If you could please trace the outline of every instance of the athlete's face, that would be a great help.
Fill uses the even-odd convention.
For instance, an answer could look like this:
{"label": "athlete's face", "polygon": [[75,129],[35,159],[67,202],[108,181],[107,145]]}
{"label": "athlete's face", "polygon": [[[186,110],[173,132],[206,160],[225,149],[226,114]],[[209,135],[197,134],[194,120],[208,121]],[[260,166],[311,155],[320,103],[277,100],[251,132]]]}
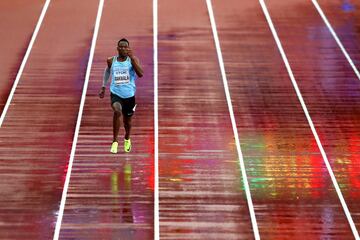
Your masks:
{"label": "athlete's face", "polygon": [[123,41],[121,41],[118,45],[117,49],[120,56],[127,56],[127,50],[129,46],[127,42]]}

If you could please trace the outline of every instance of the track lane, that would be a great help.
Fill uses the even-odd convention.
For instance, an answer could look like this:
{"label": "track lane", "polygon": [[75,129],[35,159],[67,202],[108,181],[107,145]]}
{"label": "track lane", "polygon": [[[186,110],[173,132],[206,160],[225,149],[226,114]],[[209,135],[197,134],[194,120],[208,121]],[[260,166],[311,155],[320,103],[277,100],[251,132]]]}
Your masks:
{"label": "track lane", "polygon": [[160,239],[174,239],[178,240],[189,239],[252,239],[253,235],[249,212],[244,191],[242,187],[241,177],[229,113],[222,81],[209,18],[205,0],[189,1],[170,0],[172,1],[159,1],[159,182],[160,204]]}
{"label": "track lane", "polygon": [[0,97],[0,116],[9,95],[17,73],[22,61],[39,17],[45,0],[33,0],[27,1],[25,5],[23,0],[5,0],[0,2],[0,35],[2,36],[0,39],[0,50],[1,54],[0,63],[0,90],[1,88]]}
{"label": "track lane", "polygon": [[[275,1],[269,2],[269,10],[272,14],[274,23],[277,27],[279,36],[282,40],[284,48],[287,54],[295,76],[311,116],[342,192],[356,226],[359,230],[360,222],[359,214],[360,210],[359,198],[360,187],[358,180],[360,172],[359,163],[360,150],[358,146],[360,131],[360,82],[323,21],[311,2],[304,2],[293,0],[286,3]],[[276,10],[280,8],[284,9],[287,13],[295,9],[302,12],[306,12],[306,16],[299,14],[295,15],[280,13]],[[337,18],[336,15],[328,14],[329,19]],[[292,31],[288,32],[291,27]]]}
{"label": "track lane", "polygon": [[58,0],[53,0],[50,5],[39,34],[25,68],[1,129],[0,134],[0,188],[2,192],[0,199],[0,239],[51,239],[61,196],[66,168],[69,157],[86,67],[98,2],[97,0],[84,1]]}
{"label": "track lane", "polygon": [[318,3],[342,44],[348,53],[350,57],[359,71],[360,65],[360,13],[360,4],[358,1],[342,0],[327,0],[329,1],[317,0]]}
{"label": "track lane", "polygon": [[[292,239],[351,238],[352,234],[334,188],[296,94],[258,1],[243,1],[241,5],[236,1],[229,0],[226,5],[220,1],[213,1],[215,14],[218,24],[219,36],[222,48],[239,134],[243,152],[260,233],[262,239]],[[293,24],[289,19],[286,24]],[[285,11],[281,7],[278,12]],[[294,10],[292,14],[296,13],[303,16]]]}
{"label": "track lane", "polygon": [[[73,166],[59,239],[153,239],[154,193],[154,156],[153,87],[152,31],[152,8],[151,1],[142,0],[126,2],[121,2],[114,0],[106,0],[104,7],[100,27],[85,104]],[[123,153],[123,127],[121,127],[119,137],[119,153],[114,155],[109,152],[112,140],[112,110],[110,105],[109,86],[107,87],[105,99],[101,100],[98,95],[102,82],[103,71],[106,66],[106,59],[117,54],[116,46],[118,40],[124,37],[128,39],[135,55],[139,57],[145,72],[145,77],[137,79],[137,91],[136,95],[137,107],[133,120],[132,137],[132,153]]]}

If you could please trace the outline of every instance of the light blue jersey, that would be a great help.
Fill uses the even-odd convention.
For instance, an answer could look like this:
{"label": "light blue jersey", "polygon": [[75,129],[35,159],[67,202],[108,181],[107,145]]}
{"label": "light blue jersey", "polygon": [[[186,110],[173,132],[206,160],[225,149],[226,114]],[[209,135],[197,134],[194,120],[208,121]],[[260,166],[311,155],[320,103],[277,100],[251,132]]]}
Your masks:
{"label": "light blue jersey", "polygon": [[118,61],[116,55],[113,59],[110,71],[111,73],[111,81],[110,90],[112,93],[117,95],[122,98],[129,98],[134,96],[136,91],[136,87],[135,82],[136,78],[136,74],[131,62],[131,60],[128,56],[125,61],[121,62]]}

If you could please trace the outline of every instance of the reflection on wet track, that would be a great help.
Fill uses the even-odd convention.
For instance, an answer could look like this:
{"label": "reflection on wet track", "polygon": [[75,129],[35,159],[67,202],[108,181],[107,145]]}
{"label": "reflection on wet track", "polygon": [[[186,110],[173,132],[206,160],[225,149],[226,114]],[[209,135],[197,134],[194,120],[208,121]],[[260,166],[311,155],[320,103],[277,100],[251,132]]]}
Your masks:
{"label": "reflection on wet track", "polygon": [[[358,217],[360,210],[359,197],[355,194],[360,191],[359,186],[350,183],[359,177],[359,148],[356,143],[360,138],[360,82],[330,33],[325,26],[323,21],[312,4],[299,1],[294,1],[290,4],[279,1],[269,2],[269,10],[273,17],[274,23],[277,27],[279,34],[302,93],[329,160],[356,225],[360,226],[360,218]],[[359,32],[354,32],[345,36],[341,30],[335,28],[339,32],[339,36],[346,45],[351,55],[357,56],[353,48],[349,43],[359,38]],[[307,12],[306,17],[295,16],[287,13],[295,8],[300,12]],[[278,13],[279,8],[290,10]],[[339,4],[339,12],[343,12]],[[332,21],[332,14],[328,21]],[[349,16],[350,21],[355,20]],[[303,50],[306,45],[306,51]]]}
{"label": "reflection on wet track", "polygon": [[[153,14],[152,1],[144,0],[126,1],[106,0],[103,12],[77,145],[59,239],[123,239],[152,240],[154,235],[154,149]],[[159,0],[158,38],[159,58],[158,95],[159,123],[159,191],[160,239],[177,240],[210,240],[254,239],[231,123],[205,0]],[[262,239],[355,239],[317,145],[258,1],[250,0],[212,0],[227,77],[259,231]],[[68,163],[99,0],[79,1],[52,0],[0,132],[0,239],[52,239]],[[297,82],[356,226],[360,228],[360,82],[310,0],[267,0],[266,4],[282,43]],[[145,78],[138,79],[137,104],[132,133],[133,152],[110,154],[109,150],[112,138],[112,115],[108,89],[104,100],[99,100],[98,94],[107,57],[116,54],[116,42],[123,37],[128,38],[145,71]],[[0,107],[4,106],[44,1],[34,0],[24,6],[20,0],[5,0],[0,3],[0,30],[3,36],[0,41],[2,55],[0,63]],[[356,66],[360,68],[360,3],[350,0],[318,0],[320,5]],[[21,24],[14,16],[21,16]]]}
{"label": "reflection on wet track", "polygon": [[[206,7],[203,1],[162,1],[159,7],[159,157],[160,223],[160,239],[223,239],[252,238],[253,234],[246,200],[242,185],[232,129],[222,81],[220,76],[216,53],[213,49],[214,43]],[[192,11],[187,8],[191,3]]]}
{"label": "reflection on wet track", "polygon": [[[54,1],[50,6],[19,83],[0,132],[0,182],[1,186],[0,205],[0,239],[52,239],[53,229],[64,182],[63,176],[66,171],[77,116],[89,49],[89,40],[92,36],[92,30],[95,20],[97,5],[96,0],[74,2],[70,0]],[[78,12],[84,12],[80,16]]]}
{"label": "reflection on wet track", "polygon": [[[251,1],[245,1],[250,11],[243,15],[236,14],[242,7],[233,7],[237,4],[224,5],[216,1],[214,4],[225,63],[228,73],[230,88],[241,141],[257,218],[259,226],[260,235],[267,239],[276,239],[280,237],[295,239],[301,239],[305,236],[314,239],[332,236],[346,236],[351,237],[351,232],[328,173],[326,169],[317,146],[279,53],[276,47],[269,28],[261,15],[262,11],[259,5]],[[306,61],[298,51],[297,60]],[[275,5],[276,1],[268,1],[269,6]],[[287,24],[294,25],[293,21],[287,20]],[[313,97],[318,93],[314,92]],[[300,45],[301,41],[296,43]]]}
{"label": "reflection on wet track", "polygon": [[[154,181],[154,163],[153,100],[152,31],[152,4],[147,0],[140,1],[144,11],[133,11],[122,17],[114,13],[121,12],[123,8],[135,9],[137,5],[133,2],[129,2],[119,5],[117,0],[108,0],[104,7],[92,71],[89,84],[73,167],[60,235],[60,239],[135,239],[139,240],[152,239],[154,234],[153,227],[154,203],[153,199]],[[135,55],[139,57],[144,68],[145,77],[136,80],[138,85],[136,100],[138,105],[133,119],[132,138],[133,147],[131,153],[124,153],[122,143],[124,131],[121,126],[119,137],[120,142],[118,154],[114,155],[109,152],[112,139],[112,110],[110,106],[110,98],[108,90],[104,99],[100,100],[98,96],[98,92],[102,83],[102,76],[106,63],[106,59],[117,54],[116,47],[117,41],[124,37],[128,39]],[[118,22],[125,22],[129,19],[136,19],[138,15],[142,15],[137,21],[129,22],[118,29]]]}

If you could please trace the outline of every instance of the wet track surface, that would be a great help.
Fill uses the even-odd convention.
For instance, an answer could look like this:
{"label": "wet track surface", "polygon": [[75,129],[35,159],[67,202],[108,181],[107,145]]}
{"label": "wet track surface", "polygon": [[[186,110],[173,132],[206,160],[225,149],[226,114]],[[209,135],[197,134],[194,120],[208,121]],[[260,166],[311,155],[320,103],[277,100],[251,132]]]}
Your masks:
{"label": "wet track surface", "polygon": [[327,18],[330,23],[356,66],[359,70],[360,64],[360,48],[359,44],[360,38],[360,17],[359,13],[360,3],[357,1],[344,1],[328,0],[330,1],[319,0],[318,2]]}
{"label": "wet track surface", "polygon": [[[292,239],[301,239],[305,236],[314,239],[334,237],[351,237],[351,232],[330,178],[296,94],[267,24],[262,19],[260,6],[252,1],[246,1],[245,5],[249,10],[246,15],[240,16],[237,13],[242,7],[235,8],[233,4],[229,6],[214,3],[215,11],[218,15],[218,27],[233,100],[240,138],[251,185],[250,185],[261,236],[267,239],[287,238]],[[316,13],[311,4],[289,3],[285,4],[280,1],[267,1],[270,13],[278,30],[296,77],[316,126],[321,121],[332,119],[325,108],[329,102],[321,105],[321,97],[325,98],[323,90],[315,87],[320,85],[318,67],[310,59],[314,60],[315,56],[310,57],[306,53],[312,54],[315,50],[307,41],[306,26],[302,21],[310,20],[300,11]],[[295,8],[287,10],[288,16],[283,12],[284,6],[278,6],[282,4]],[[281,36],[281,24],[289,26]],[[342,60],[343,65],[347,64],[339,50],[338,55]],[[310,103],[319,104],[317,109],[312,110]],[[299,14],[297,19],[292,13],[296,9]],[[301,78],[298,73],[305,74],[308,79]],[[325,27],[318,15],[320,27]],[[334,42],[330,35],[327,38],[329,42]],[[287,42],[293,46],[288,49],[286,47]],[[328,130],[332,126],[325,126],[324,131]],[[290,36],[290,30],[297,36]],[[299,8],[304,5],[310,9]],[[298,62],[298,71],[294,66]],[[359,84],[353,79],[353,85]],[[291,57],[290,53],[294,53],[294,58]],[[307,66],[313,67],[310,71]],[[319,132],[323,138],[324,133]],[[347,71],[351,74],[350,67]]]}
{"label": "wet track surface", "polygon": [[[62,191],[64,177],[66,173],[69,156],[80,100],[89,49],[89,43],[92,36],[97,6],[97,1],[77,2],[67,1],[54,1],[50,6],[43,23],[42,30],[39,34],[20,81],[0,132],[0,182],[1,186],[0,211],[0,239],[48,239],[52,238],[54,224]],[[87,13],[80,15],[83,11]]]}
{"label": "wet track surface", "polygon": [[27,48],[41,11],[44,0],[33,0],[27,1],[25,5],[23,0],[16,0],[12,1],[1,1],[0,4],[0,51],[2,56],[0,60],[0,106],[1,113],[7,100],[14,81],[18,70]]}
{"label": "wet track surface", "polygon": [[[282,13],[280,19],[275,9],[279,6],[269,4],[270,10],[287,54],[310,114],[314,122],[328,158],[357,227],[360,223],[358,215],[360,210],[359,199],[359,186],[358,181],[360,172],[359,163],[360,150],[359,146],[360,136],[360,80],[356,76],[345,57],[332,38],[329,32],[324,29],[324,23],[311,3],[305,4],[295,3],[283,6],[283,8],[292,7],[307,12],[307,18],[292,16]],[[340,35],[345,43],[349,43],[354,35]],[[289,25],[286,21],[293,22],[291,27],[293,31],[289,34]],[[353,56],[357,56],[352,47],[347,46],[351,51]],[[294,38],[302,44],[295,46]],[[333,219],[334,212],[329,219]],[[333,19],[330,14],[329,20]]]}
{"label": "wet track surface", "polygon": [[[154,179],[154,164],[153,95],[152,22],[152,6],[150,1],[127,2],[121,5],[115,0],[105,2],[94,59],[77,146],[60,236],[60,239],[153,239],[153,225],[154,205],[153,201]],[[137,89],[136,100],[138,105],[133,120],[132,136],[131,136],[133,147],[131,153],[124,153],[123,148],[124,128],[120,127],[119,140],[119,153],[114,155],[109,152],[112,140],[112,123],[113,115],[110,103],[109,87],[104,99],[99,99],[98,95],[102,82],[103,73],[106,66],[106,59],[117,54],[116,47],[117,41],[124,37],[128,39],[135,54],[141,61],[145,74],[143,78],[137,79]],[[136,9],[136,4],[140,4],[143,9],[136,11],[130,11],[125,17],[115,14],[126,9]],[[126,26],[117,27],[119,22],[127,22]],[[127,19],[135,19],[129,23]]]}
{"label": "wet track surface", "polygon": [[[206,3],[202,0],[159,0],[158,39],[159,190],[160,239],[177,240],[227,239],[254,239],[254,235],[231,123]],[[69,187],[59,239],[154,239],[154,110],[153,13],[152,1],[140,0],[124,2],[105,0]],[[227,78],[259,232],[262,239],[355,239],[325,164],[260,5],[258,1],[212,0]],[[0,239],[52,239],[71,149],[99,1],[52,0],[0,132]],[[360,166],[360,82],[311,1],[291,0],[266,0],[266,4],[313,122],[356,226],[359,229]],[[145,73],[144,77],[137,80],[136,108],[132,133],[133,151],[125,155],[122,144],[123,128],[119,130],[119,154],[109,153],[112,137],[112,114],[108,88],[104,99],[99,99],[98,94],[107,58],[116,54],[116,42],[123,37],[127,38],[136,55],[140,58]],[[44,2],[32,0],[31,6],[21,7],[22,0],[0,2],[0,31],[5,37],[0,39],[1,61],[0,104],[2,109],[6,101]],[[356,66],[359,67],[360,4],[354,1],[319,0],[320,5]],[[22,22],[15,21],[17,15],[22,16]]]}
{"label": "wet track surface", "polygon": [[[205,1],[162,1],[159,6],[159,148],[160,231],[160,239],[235,239],[252,237],[252,230],[245,195],[241,186],[241,178],[228,109],[216,54],[213,49],[214,43]],[[187,10],[191,3],[192,11]]]}

